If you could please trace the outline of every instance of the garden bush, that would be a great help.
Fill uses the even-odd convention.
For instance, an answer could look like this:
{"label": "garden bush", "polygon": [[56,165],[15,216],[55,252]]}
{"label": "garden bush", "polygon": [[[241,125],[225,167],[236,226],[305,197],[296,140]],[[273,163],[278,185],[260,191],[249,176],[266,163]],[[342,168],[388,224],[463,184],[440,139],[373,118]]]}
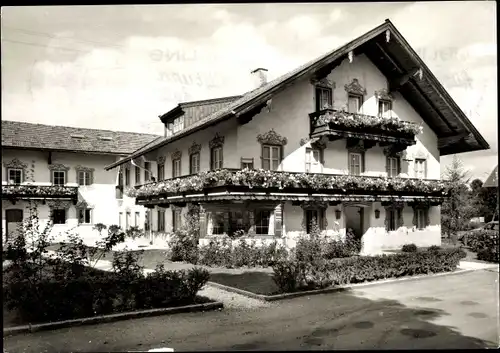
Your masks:
{"label": "garden bush", "polygon": [[429,252],[434,252],[432,253],[438,252],[442,249],[441,248],[440,246],[433,245],[427,248],[428,253]]}
{"label": "garden bush", "polygon": [[199,255],[198,243],[199,239],[196,235],[186,229],[182,229],[175,232],[173,236],[169,242],[169,247],[168,256],[171,261],[183,261],[195,264],[197,264]]}
{"label": "garden bush", "polygon": [[499,263],[499,235],[498,231],[492,230],[479,230],[481,231],[470,232],[468,238],[468,243],[472,251],[477,253],[477,258],[480,260],[492,262]]}
{"label": "garden bush", "polygon": [[339,285],[406,276],[452,271],[456,269],[461,259],[467,255],[460,249],[444,249],[439,251],[429,252],[413,252],[390,255],[384,255],[371,257],[363,256],[330,260],[317,260],[311,263],[306,263],[296,259],[281,262],[273,267],[273,279],[281,292],[289,292],[304,289],[323,288],[334,285]]}
{"label": "garden bush", "polygon": [[[81,238],[74,234],[68,234],[70,242],[61,246],[56,253],[60,256],[52,258],[47,256],[47,248],[50,244],[50,224],[40,231],[35,204],[21,230],[11,243],[8,251],[13,264],[3,270],[3,293],[4,304],[8,309],[16,311],[24,322],[29,323],[63,320],[148,308],[193,304],[197,293],[209,279],[208,271],[201,269],[192,269],[188,271],[165,271],[163,267],[158,267],[155,272],[145,276],[139,263],[139,258],[143,251],[133,252],[117,252],[113,254],[113,272],[106,272],[92,268],[98,258],[111,250],[114,245],[124,241],[125,233],[116,226],[108,226],[108,236],[93,247],[85,246]],[[100,232],[106,228],[101,227]]]}
{"label": "garden bush", "polygon": [[160,268],[146,276],[142,275],[132,278],[127,278],[115,273],[104,273],[100,276],[85,276],[65,280],[47,279],[34,282],[27,280],[14,281],[4,286],[4,300],[9,309],[16,309],[22,318],[27,322],[41,322],[73,319],[133,310],[192,304],[198,291],[205,285],[209,277],[208,271],[194,268],[188,271],[165,271]]}
{"label": "garden bush", "polygon": [[417,252],[418,250],[417,246],[414,244],[406,244],[401,247],[402,252],[411,253]]}

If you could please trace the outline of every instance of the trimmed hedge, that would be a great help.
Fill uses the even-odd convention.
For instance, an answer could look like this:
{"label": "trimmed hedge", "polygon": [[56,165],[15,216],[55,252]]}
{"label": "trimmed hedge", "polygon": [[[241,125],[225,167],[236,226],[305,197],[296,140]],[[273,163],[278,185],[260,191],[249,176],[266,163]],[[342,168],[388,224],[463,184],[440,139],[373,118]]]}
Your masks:
{"label": "trimmed hedge", "polygon": [[9,309],[16,309],[24,321],[33,323],[81,318],[134,310],[186,305],[195,303],[196,294],[207,282],[209,278],[208,271],[195,268],[188,271],[165,271],[160,267],[154,272],[147,275],[128,277],[114,273],[104,273],[97,275],[86,275],[81,277],[61,279],[51,278],[38,281],[33,281],[25,279],[4,283],[4,301]]}
{"label": "trimmed hedge", "polygon": [[384,255],[371,257],[365,256],[331,260],[317,259],[308,263],[294,259],[282,261],[273,267],[274,274],[273,279],[282,293],[306,289],[312,289],[323,288],[336,285],[340,285],[407,276],[454,271],[462,258],[465,258],[466,254],[462,249],[448,249],[425,252],[402,253],[391,255]]}

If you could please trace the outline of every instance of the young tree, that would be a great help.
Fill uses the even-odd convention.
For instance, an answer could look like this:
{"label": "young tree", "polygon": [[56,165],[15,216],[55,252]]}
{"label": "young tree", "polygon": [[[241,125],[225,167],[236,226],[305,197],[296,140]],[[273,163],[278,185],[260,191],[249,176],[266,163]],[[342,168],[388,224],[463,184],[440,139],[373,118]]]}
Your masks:
{"label": "young tree", "polygon": [[447,233],[452,238],[453,242],[456,242],[457,232],[464,229],[465,225],[467,224],[474,213],[474,205],[471,201],[471,196],[467,185],[470,179],[468,171],[464,169],[462,161],[455,155],[450,166],[447,167],[443,178],[450,183],[450,197],[446,199],[441,208],[441,221],[443,232]]}

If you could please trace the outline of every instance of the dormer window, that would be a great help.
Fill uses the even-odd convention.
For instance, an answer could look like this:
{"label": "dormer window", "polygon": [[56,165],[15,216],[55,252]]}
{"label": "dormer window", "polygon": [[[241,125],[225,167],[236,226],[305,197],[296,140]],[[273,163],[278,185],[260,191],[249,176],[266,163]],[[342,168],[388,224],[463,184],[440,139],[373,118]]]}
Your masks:
{"label": "dormer window", "polygon": [[183,130],[184,128],[184,116],[182,116],[177,118],[176,118],[171,122],[167,125],[167,137],[169,137]]}

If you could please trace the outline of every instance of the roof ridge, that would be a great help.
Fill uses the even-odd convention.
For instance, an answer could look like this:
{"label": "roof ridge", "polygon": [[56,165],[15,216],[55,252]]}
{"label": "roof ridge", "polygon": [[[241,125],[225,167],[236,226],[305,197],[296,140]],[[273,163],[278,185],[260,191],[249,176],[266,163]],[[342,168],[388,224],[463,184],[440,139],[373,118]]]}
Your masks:
{"label": "roof ridge", "polygon": [[206,103],[214,103],[220,101],[225,101],[229,100],[238,99],[242,97],[244,95],[235,95],[233,96],[221,97],[194,101],[180,102],[179,105],[198,105]]}
{"label": "roof ridge", "polygon": [[34,123],[22,121],[9,120],[5,120],[1,119],[2,123],[27,124],[31,125],[35,125],[49,127],[56,127],[72,129],[73,129],[96,131],[104,132],[121,133],[138,135],[149,136],[161,136],[163,135],[144,133],[132,132],[117,130],[102,129],[88,128],[78,127],[63,125],[54,125],[48,124]]}

